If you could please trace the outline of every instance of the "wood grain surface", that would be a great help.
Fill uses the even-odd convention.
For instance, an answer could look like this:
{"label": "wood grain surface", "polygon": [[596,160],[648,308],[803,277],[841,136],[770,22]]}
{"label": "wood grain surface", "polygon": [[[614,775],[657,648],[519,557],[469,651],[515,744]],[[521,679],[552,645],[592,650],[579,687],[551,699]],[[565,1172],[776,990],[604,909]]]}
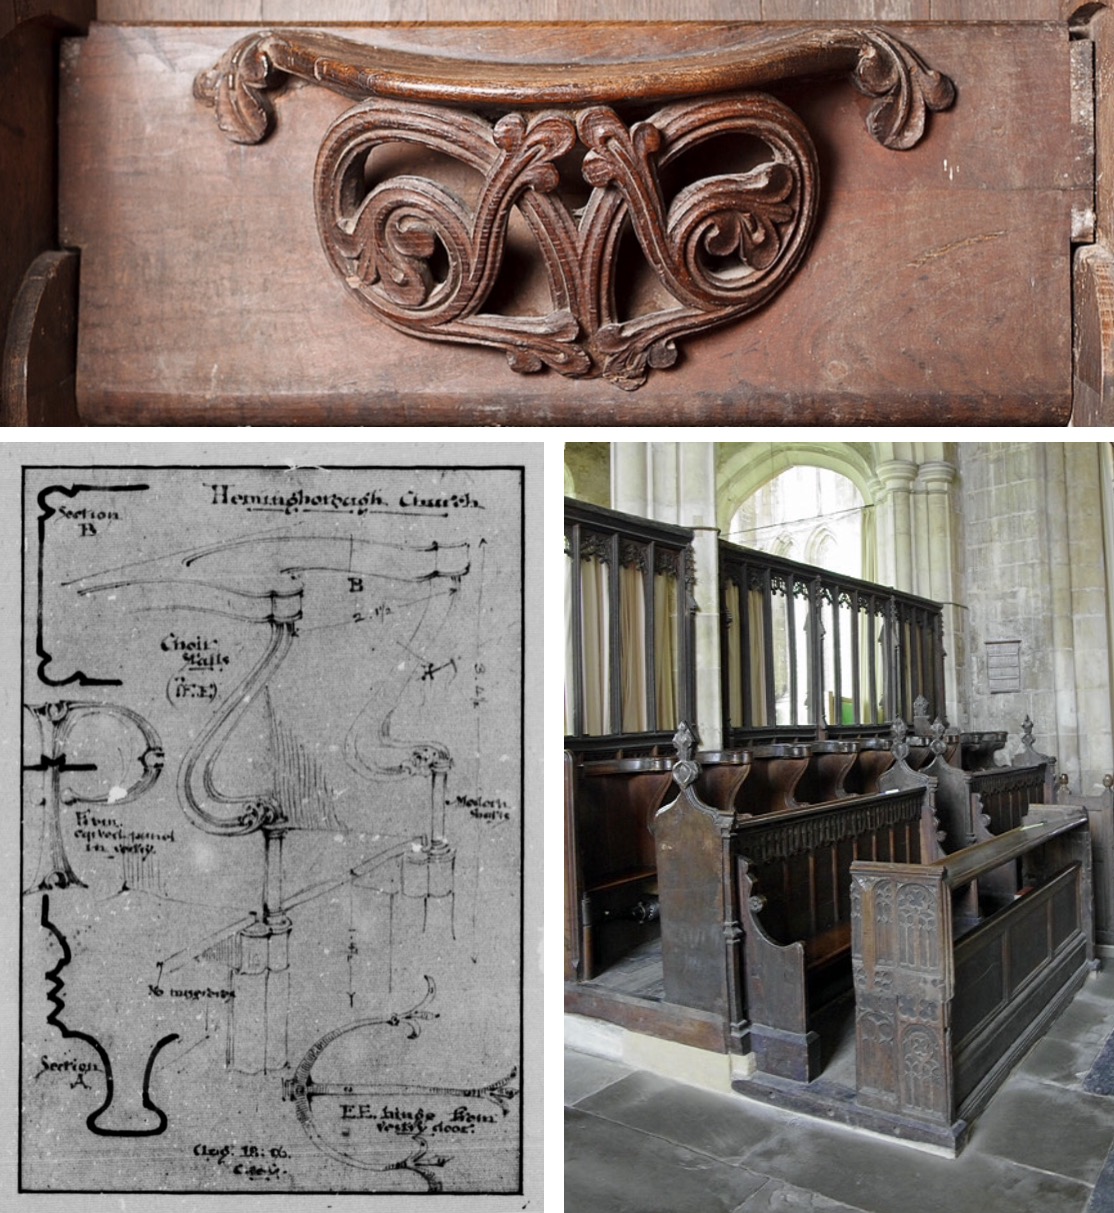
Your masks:
{"label": "wood grain surface", "polygon": [[623,4],[604,0],[98,0],[98,18],[110,22],[288,23],[410,21],[566,21],[601,20],[651,21],[718,20],[751,21],[842,20],[865,21],[1053,21],[1065,18],[1075,5],[1059,0],[624,0]]}
{"label": "wood grain surface", "polygon": [[[1066,25],[895,26],[932,65],[955,79],[960,94],[953,110],[933,117],[924,141],[910,152],[889,152],[870,139],[862,124],[868,102],[844,81],[822,81],[778,91],[810,128],[818,147],[822,196],[818,233],[799,275],[767,307],[736,327],[692,340],[677,365],[632,394],[599,380],[567,382],[551,374],[518,376],[492,351],[418,342],[381,324],[352,301],[327,265],[317,237],[312,193],[314,160],[325,129],[350,103],[318,86],[293,86],[277,99],[277,131],[259,147],[231,146],[192,95],[193,78],[247,29],[95,26],[88,40],[67,43],[62,72],[62,241],[82,250],[78,398],[83,418],[98,423],[417,423],[624,424],[779,423],[1061,424],[1068,419],[1071,392],[1070,247],[1073,171],[1069,43]],[[344,32],[400,49],[450,51],[465,57],[584,61],[605,45],[608,58],[662,56],[718,44],[722,26],[572,27],[389,27]]]}

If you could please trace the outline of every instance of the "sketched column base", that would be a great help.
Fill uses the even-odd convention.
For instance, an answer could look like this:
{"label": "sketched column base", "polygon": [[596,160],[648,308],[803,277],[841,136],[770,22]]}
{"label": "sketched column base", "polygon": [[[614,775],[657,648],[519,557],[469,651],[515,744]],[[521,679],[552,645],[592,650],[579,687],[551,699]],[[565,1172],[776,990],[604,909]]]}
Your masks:
{"label": "sketched column base", "polygon": [[447,900],[450,908],[450,924],[453,925],[454,899],[454,874],[456,851],[443,838],[422,839],[420,848],[405,853],[402,868],[402,894],[407,897],[423,899],[423,932],[428,924],[429,906],[431,901]]}
{"label": "sketched column base", "polygon": [[268,921],[256,921],[240,932],[241,966],[235,977],[233,1012],[231,1067],[240,1072],[250,1074],[273,1072],[287,1067],[287,1029],[289,998],[289,936],[292,924],[285,915],[276,915]]}

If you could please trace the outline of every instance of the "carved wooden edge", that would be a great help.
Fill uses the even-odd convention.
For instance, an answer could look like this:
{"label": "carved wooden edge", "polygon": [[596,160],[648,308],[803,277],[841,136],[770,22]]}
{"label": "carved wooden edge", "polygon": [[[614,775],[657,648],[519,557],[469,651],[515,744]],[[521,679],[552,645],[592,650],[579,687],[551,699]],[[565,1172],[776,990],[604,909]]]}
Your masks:
{"label": "carved wooden edge", "polygon": [[563,761],[564,787],[565,903],[564,912],[565,948],[565,981],[577,981],[582,970],[580,917],[581,882],[579,873],[577,827],[575,809],[577,787],[577,765],[575,756],[565,749]]}
{"label": "carved wooden edge", "polygon": [[0,365],[0,423],[12,426],[35,426],[47,424],[80,424],[75,400],[79,255],[73,251],[49,251],[41,253],[30,265],[13,302]]}
{"label": "carved wooden edge", "polygon": [[852,945],[856,1016],[857,1100],[868,1106],[950,1128],[954,1111],[953,1060],[950,1044],[950,1007],[955,988],[950,897],[940,867],[857,860],[851,865]]}
{"label": "carved wooden edge", "polygon": [[63,31],[85,32],[96,15],[96,0],[18,0],[11,4],[0,4],[0,40],[20,26],[35,22],[49,25]]}
{"label": "carved wooden edge", "polygon": [[927,111],[946,109],[956,97],[952,80],[929,67],[915,51],[882,29],[833,26],[797,26],[787,29],[751,31],[720,50],[653,60],[622,63],[537,64],[465,61],[374,47],[331,34],[288,29],[258,31],[237,41],[214,66],[196,76],[195,96],[215,109],[219,128],[237,142],[254,143],[264,138],[274,122],[267,95],[292,74],[356,99],[374,97],[468,108],[642,104],[765,87],[788,78],[849,72],[857,89],[876,99],[867,116],[867,129],[882,145],[900,150],[914,146],[923,135]]}
{"label": "carved wooden edge", "polygon": [[[658,808],[649,828],[654,835],[662,910],[662,952],[666,998],[672,1001],[671,951],[667,941],[672,915],[671,898],[684,886],[682,897],[691,896],[690,887],[715,887],[716,892],[701,904],[706,926],[713,924],[722,931],[722,953],[704,957],[711,980],[705,989],[726,1019],[727,1051],[740,1054],[747,1051],[749,1025],[744,981],[743,936],[735,881],[732,841],[737,818],[731,807],[733,791],[721,808],[704,803],[696,790],[702,771],[699,736],[693,726],[682,720],[673,737],[675,755],[671,775],[679,790],[675,800]],[[743,752],[746,762],[727,765],[746,774],[749,770],[749,754]],[[719,753],[704,754],[715,770]],[[695,1009],[713,1010],[712,1004]],[[698,838],[702,844],[691,845]]]}
{"label": "carved wooden edge", "polygon": [[1102,242],[1077,249],[1073,270],[1073,311],[1074,327],[1072,424],[1078,426],[1098,426],[1114,424],[1114,255]]}
{"label": "carved wooden edge", "polygon": [[[315,169],[315,204],[321,245],[342,283],[379,319],[412,337],[498,348],[518,373],[551,369],[570,378],[602,377],[628,392],[678,360],[677,339],[738,320],[768,302],[796,272],[810,243],[818,212],[819,170],[812,138],[792,109],[756,89],[799,76],[849,72],[856,88],[874,98],[866,128],[885,148],[908,149],[923,137],[927,114],[953,103],[954,84],[887,31],[871,28],[803,26],[752,31],[717,50],[642,62],[553,64],[478,62],[376,48],[327,33],[269,29],[248,35],[194,80],[195,97],[215,111],[218,127],[236,143],[253,144],[265,138],[275,122],[269,94],[291,76],[317,83],[359,102],[326,131]],[[515,210],[524,218],[540,256],[549,288],[549,310],[539,314],[483,311],[500,277],[509,222]],[[369,157],[379,146],[408,143],[446,155],[481,175],[480,195],[470,204],[437,180],[408,174],[369,180]],[[661,172],[693,147],[724,137],[763,146],[769,157],[745,171],[706,176],[665,194]],[[618,255],[628,229],[665,293],[665,303],[641,315],[624,314]]]}

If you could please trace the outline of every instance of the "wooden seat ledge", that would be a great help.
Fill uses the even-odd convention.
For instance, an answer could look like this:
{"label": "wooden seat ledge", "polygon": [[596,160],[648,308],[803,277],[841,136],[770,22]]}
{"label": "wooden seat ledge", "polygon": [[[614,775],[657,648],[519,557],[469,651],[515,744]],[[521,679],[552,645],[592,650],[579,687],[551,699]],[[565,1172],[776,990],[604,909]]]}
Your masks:
{"label": "wooden seat ledge", "polygon": [[[295,75],[356,99],[375,97],[473,107],[649,103],[767,86],[787,78],[853,72],[861,90],[883,98],[872,110],[867,129],[887,147],[911,147],[923,132],[924,108],[944,109],[954,97],[953,85],[885,31],[838,25],[788,25],[782,26],[715,26],[708,46],[672,56],[608,60],[606,54],[584,55],[576,62],[483,61],[379,47],[331,34],[295,28],[261,30],[237,41],[213,67],[198,74],[194,90],[199,99],[216,106],[220,128],[237,142],[257,142],[269,132],[272,118],[260,95],[287,75]],[[899,92],[912,103],[899,126],[889,126],[893,108],[885,103]],[[580,46],[608,47],[606,24],[597,37],[580,40]]]}

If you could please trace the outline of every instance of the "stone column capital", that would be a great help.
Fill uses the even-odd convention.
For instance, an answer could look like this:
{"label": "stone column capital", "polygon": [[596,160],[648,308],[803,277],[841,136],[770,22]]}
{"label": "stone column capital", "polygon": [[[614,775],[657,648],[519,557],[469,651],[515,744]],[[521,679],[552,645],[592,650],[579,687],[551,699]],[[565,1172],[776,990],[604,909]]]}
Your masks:
{"label": "stone column capital", "polygon": [[928,492],[944,493],[957,478],[957,470],[954,465],[946,461],[927,461],[919,465],[917,476],[918,485],[922,486]]}
{"label": "stone column capital", "polygon": [[884,489],[891,492],[896,491],[909,491],[917,477],[918,471],[918,466],[913,460],[899,459],[890,459],[879,463],[874,467],[875,474]]}

